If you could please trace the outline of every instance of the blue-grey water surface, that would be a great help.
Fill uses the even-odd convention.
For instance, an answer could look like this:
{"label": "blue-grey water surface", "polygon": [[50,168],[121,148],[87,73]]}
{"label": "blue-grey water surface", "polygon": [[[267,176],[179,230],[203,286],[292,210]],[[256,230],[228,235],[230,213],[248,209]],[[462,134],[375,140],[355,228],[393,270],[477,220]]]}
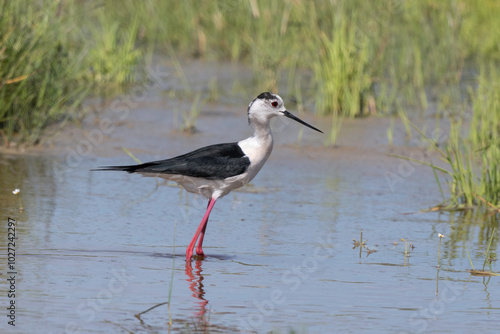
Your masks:
{"label": "blue-grey water surface", "polygon": [[[386,152],[407,153],[418,152],[414,146],[390,148],[385,138],[388,121],[376,118],[346,121],[336,148],[323,148],[324,137],[293,122],[275,122],[275,147],[271,157],[252,184],[218,201],[210,218],[204,248],[208,258],[186,265],[183,254],[203,215],[207,201],[157,179],[115,172],[89,172],[99,165],[134,164],[121,148],[125,147],[143,161],[169,157],[212,143],[239,140],[249,135],[245,104],[206,104],[196,122],[199,132],[189,135],[174,130],[184,107],[189,109],[189,102],[170,102],[169,97],[153,95],[134,104],[123,119],[107,104],[98,116],[88,116],[82,128],[54,137],[56,149],[25,155],[1,155],[1,244],[0,325],[1,333],[150,333],[189,332],[232,333],[237,332],[364,333],[497,333],[500,316],[499,278],[470,276],[466,245],[474,265],[481,268],[491,229],[499,224],[497,220],[456,213],[415,213],[442,201],[432,170],[387,156]],[[16,327],[8,325],[6,271],[7,217],[17,220],[16,261]],[[98,121],[107,117],[115,124],[112,129],[100,138]],[[301,115],[312,124],[328,131],[328,121]],[[444,234],[440,254],[441,269],[437,273],[438,233]],[[364,245],[361,256],[352,239],[359,240],[362,229]],[[409,258],[405,258],[405,241],[412,244]],[[17,196],[11,192],[18,187],[21,191]]]}

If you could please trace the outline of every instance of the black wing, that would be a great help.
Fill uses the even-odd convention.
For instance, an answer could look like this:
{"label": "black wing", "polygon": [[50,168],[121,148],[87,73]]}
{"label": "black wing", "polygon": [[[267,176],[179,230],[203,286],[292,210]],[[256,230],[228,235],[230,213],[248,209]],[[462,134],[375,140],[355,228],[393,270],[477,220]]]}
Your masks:
{"label": "black wing", "polygon": [[250,160],[245,155],[240,146],[235,142],[207,146],[180,156],[168,159],[150,162],[138,165],[120,166],[105,166],[94,170],[109,171],[125,171],[129,173],[148,173],[171,174],[177,174],[194,177],[199,177],[214,180],[223,179],[241,174],[245,172],[250,164]]}

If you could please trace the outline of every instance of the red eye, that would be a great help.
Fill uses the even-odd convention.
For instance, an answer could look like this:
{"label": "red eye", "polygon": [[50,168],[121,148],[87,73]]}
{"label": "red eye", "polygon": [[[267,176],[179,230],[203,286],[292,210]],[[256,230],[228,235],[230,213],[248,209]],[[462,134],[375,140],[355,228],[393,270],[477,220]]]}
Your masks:
{"label": "red eye", "polygon": [[277,107],[278,106],[278,102],[274,101],[270,104],[274,107]]}

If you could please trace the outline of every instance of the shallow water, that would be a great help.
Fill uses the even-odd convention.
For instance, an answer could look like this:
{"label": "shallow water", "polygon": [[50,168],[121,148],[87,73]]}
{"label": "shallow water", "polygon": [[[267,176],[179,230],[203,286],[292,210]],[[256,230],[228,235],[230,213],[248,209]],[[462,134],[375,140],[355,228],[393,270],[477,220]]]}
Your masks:
{"label": "shallow water", "polygon": [[[389,121],[378,119],[346,121],[336,149],[321,147],[324,139],[317,134],[294,123],[275,123],[275,149],[265,167],[250,185],[218,201],[211,215],[204,246],[207,258],[185,265],[184,252],[202,217],[206,201],[156,179],[118,173],[88,172],[95,166],[134,163],[120,148],[126,147],[144,161],[175,155],[212,143],[237,140],[251,134],[245,119],[246,106],[236,107],[231,104],[205,106],[197,122],[199,132],[187,136],[174,131],[175,110],[163,96],[154,94],[131,110],[126,119],[94,145],[88,154],[67,159],[83,140],[81,131],[73,130],[54,139],[55,149],[29,156],[2,155],[0,177],[2,224],[0,235],[2,284],[0,330],[11,333],[136,333],[195,332],[207,329],[213,333],[288,331],[311,333],[344,332],[443,333],[497,332],[500,315],[499,277],[484,278],[472,276],[466,271],[470,266],[465,248],[467,244],[474,266],[481,268],[489,235],[497,220],[445,213],[415,213],[442,201],[432,171],[424,167],[407,165],[385,154],[392,151],[415,153],[414,146],[392,148],[386,147],[385,132]],[[7,217],[17,220],[16,261],[16,328],[7,324],[6,246]],[[441,247],[441,269],[437,272],[438,232],[445,235]],[[353,239],[359,240],[362,229],[366,248],[353,248]],[[324,129],[329,122],[305,117],[307,121]],[[96,121],[90,116],[83,125],[90,134]],[[404,238],[415,247],[406,259]],[[100,115],[117,121],[109,107]],[[389,182],[386,177],[389,171],[400,177]],[[22,190],[17,196],[10,193],[15,187]]]}

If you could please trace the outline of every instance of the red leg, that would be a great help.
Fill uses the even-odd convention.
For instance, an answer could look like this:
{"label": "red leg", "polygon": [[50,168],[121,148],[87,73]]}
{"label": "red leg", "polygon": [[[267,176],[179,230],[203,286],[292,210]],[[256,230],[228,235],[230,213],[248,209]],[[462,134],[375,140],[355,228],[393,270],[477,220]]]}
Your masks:
{"label": "red leg", "polygon": [[206,224],[207,224],[210,213],[214,205],[216,200],[214,199],[210,199],[207,209],[203,218],[194,236],[187,249],[186,254],[186,261],[190,262],[193,252],[194,246],[202,230],[205,231],[206,229]]}
{"label": "red leg", "polygon": [[[200,256],[204,256],[204,251],[203,253],[202,246],[203,242],[205,233],[208,223],[208,218],[207,221],[201,231],[199,239],[196,250],[196,254]],[[211,202],[211,200],[210,199],[207,206],[207,210]]]}

